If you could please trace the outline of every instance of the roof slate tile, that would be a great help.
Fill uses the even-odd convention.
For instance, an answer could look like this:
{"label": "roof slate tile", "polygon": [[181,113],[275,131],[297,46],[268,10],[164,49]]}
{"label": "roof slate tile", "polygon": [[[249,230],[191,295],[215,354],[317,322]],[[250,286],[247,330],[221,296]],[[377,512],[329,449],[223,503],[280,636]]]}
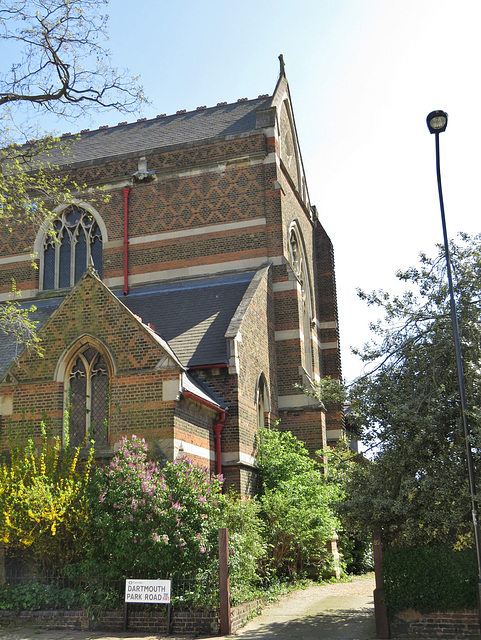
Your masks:
{"label": "roof slate tile", "polygon": [[53,149],[49,156],[49,163],[60,165],[93,162],[124,155],[134,155],[177,145],[187,145],[212,138],[223,138],[256,131],[256,110],[270,106],[271,98],[267,97],[244,102],[224,105],[127,124],[122,123],[113,127],[102,127],[97,130],[81,133],[78,140],[73,139],[71,148],[65,155]]}

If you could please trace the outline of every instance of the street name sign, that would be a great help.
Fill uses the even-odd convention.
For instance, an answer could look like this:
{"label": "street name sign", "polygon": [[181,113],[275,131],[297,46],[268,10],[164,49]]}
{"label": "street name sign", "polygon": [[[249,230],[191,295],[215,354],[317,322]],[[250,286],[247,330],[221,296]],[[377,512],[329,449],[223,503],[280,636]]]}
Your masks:
{"label": "street name sign", "polygon": [[171,580],[154,580],[132,579],[127,579],[125,586],[125,603],[150,603],[169,604],[171,600]]}

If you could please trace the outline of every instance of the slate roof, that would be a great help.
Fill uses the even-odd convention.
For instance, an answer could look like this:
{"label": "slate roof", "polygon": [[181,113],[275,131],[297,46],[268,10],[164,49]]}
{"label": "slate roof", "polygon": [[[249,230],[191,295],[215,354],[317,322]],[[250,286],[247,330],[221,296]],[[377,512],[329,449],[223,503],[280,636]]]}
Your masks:
{"label": "slate roof", "polygon": [[[30,302],[26,303],[21,303],[20,307],[24,309],[29,309],[34,304],[36,311],[29,318],[37,323],[36,327],[37,333],[65,298],[51,298],[53,299],[38,300],[34,303]],[[8,368],[17,355],[17,351],[21,352],[21,346],[17,349],[16,341],[13,337],[0,331],[0,379]]]}
{"label": "slate roof", "polygon": [[[256,272],[252,271],[243,273],[163,283],[131,289],[128,295],[121,298],[122,302],[146,324],[150,323],[161,336],[166,340],[184,366],[189,367],[228,364],[227,342],[224,337],[226,330]],[[120,298],[123,292],[115,292]]]}
{"label": "slate roof", "polygon": [[[127,296],[123,296],[121,290],[113,292],[129,310],[141,318],[144,324],[150,323],[162,339],[162,344],[168,351],[172,350],[183,366],[188,367],[228,364],[227,344],[224,334],[256,272],[252,271],[243,273],[163,283],[142,287],[133,288]],[[38,299],[34,302],[36,310],[31,317],[37,324],[38,332],[65,298]],[[10,336],[0,331],[0,379],[8,368],[17,354],[15,340]],[[29,308],[31,303],[22,303],[22,308]],[[167,341],[168,345],[163,345],[163,340]]]}
{"label": "slate roof", "polygon": [[[183,113],[101,129],[80,134],[80,138],[74,142],[68,154],[64,155],[54,149],[49,155],[49,162],[60,165],[86,163],[127,155],[133,155],[178,145],[187,145],[213,138],[223,138],[256,131],[256,111],[271,106],[272,97],[265,97]],[[66,137],[67,142],[75,139]]]}
{"label": "slate roof", "polygon": [[228,410],[228,407],[215,391],[211,388],[202,380],[184,372],[182,375],[182,391],[191,393],[210,404],[222,409]]}

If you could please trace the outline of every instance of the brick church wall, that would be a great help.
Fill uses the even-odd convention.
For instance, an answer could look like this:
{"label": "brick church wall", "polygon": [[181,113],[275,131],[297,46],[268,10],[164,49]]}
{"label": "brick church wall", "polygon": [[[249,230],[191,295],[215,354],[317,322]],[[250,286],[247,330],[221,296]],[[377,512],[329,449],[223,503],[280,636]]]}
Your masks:
{"label": "brick church wall", "polygon": [[215,463],[214,454],[215,448],[212,424],[216,417],[212,411],[196,403],[189,399],[181,399],[176,409],[174,420],[174,424],[173,437],[184,442],[184,457],[191,459],[196,464],[215,472]]}
{"label": "brick church wall", "polygon": [[273,343],[273,337],[274,327],[270,301],[272,293],[269,284],[270,278],[263,277],[242,320],[240,331],[243,340],[239,343],[239,358],[240,368],[238,377],[239,395],[239,421],[244,425],[238,435],[239,449],[249,455],[255,455],[257,444],[257,419],[256,389],[260,373],[264,373],[268,386],[268,391],[271,401],[276,401],[276,391],[274,385],[268,383],[276,378],[275,359],[273,351],[270,347]]}
{"label": "brick church wall", "polygon": [[[306,374],[340,376],[333,252],[330,241],[310,209],[290,111],[285,101],[256,114],[265,129],[228,139],[213,139],[135,154],[145,156],[147,170],[156,172],[150,181],[137,181],[133,175],[139,170],[139,157],[120,156],[114,159],[75,164],[64,170],[79,183],[105,187],[105,192],[82,195],[100,216],[109,236],[104,244],[102,279],[111,290],[124,286],[124,187],[129,187],[129,228],[128,287],[179,278],[257,269],[269,263],[269,275],[261,278],[238,327],[239,375],[221,367],[216,371],[198,371],[230,408],[222,433],[222,449],[229,462],[225,467],[229,483],[240,491],[250,493],[255,485],[254,471],[245,461],[255,455],[257,427],[256,386],[261,371],[266,377],[271,406],[268,422],[273,424],[280,415],[282,429],[291,429],[314,451],[325,445],[325,416],[293,384],[306,382]],[[46,356],[42,361],[32,353],[25,355],[14,373],[18,383],[2,389],[2,396],[13,394],[12,412],[0,418],[3,438],[8,420],[20,428],[23,409],[33,408],[36,423],[44,410],[60,421],[63,409],[63,383],[54,372],[68,350],[82,334],[95,336],[112,360],[110,399],[110,442],[136,430],[157,445],[168,460],[175,456],[174,439],[191,446],[195,460],[213,469],[212,452],[214,448],[212,429],[215,413],[192,403],[162,398],[163,384],[179,377],[179,369],[156,369],[162,350],[107,290],[87,277],[57,311],[42,334]],[[39,271],[33,268],[29,257],[36,237],[36,230],[15,228],[0,251],[0,287],[0,294],[10,291],[12,274],[20,288],[34,296],[39,287]],[[302,290],[290,264],[289,228],[295,222],[302,237],[311,287],[313,312],[311,336],[304,335]],[[338,431],[342,416],[335,412],[327,416],[327,429]],[[307,362],[302,336],[312,340],[313,363]],[[40,293],[40,297],[66,295],[66,291]],[[287,91],[287,82],[282,79],[279,92]]]}
{"label": "brick church wall", "polygon": [[107,359],[111,359],[110,386],[110,430],[109,441],[111,446],[124,435],[134,433],[141,434],[149,438],[163,438],[171,428],[175,402],[163,400],[161,391],[163,382],[179,379],[179,369],[157,370],[156,365],[165,354],[159,345],[155,344],[149,334],[102,284],[94,277],[87,275],[80,281],[70,297],[58,308],[41,334],[45,357],[41,358],[34,352],[26,352],[12,372],[18,382],[9,386],[9,390],[13,395],[13,410],[11,414],[2,416],[2,442],[4,446],[8,427],[21,434],[23,430],[23,411],[33,420],[34,434],[40,435],[38,429],[43,412],[61,422],[64,398],[64,380],[54,382],[57,368],[65,359],[67,347],[74,347],[78,339],[90,341],[88,336],[95,336],[95,344],[108,345],[105,350]]}

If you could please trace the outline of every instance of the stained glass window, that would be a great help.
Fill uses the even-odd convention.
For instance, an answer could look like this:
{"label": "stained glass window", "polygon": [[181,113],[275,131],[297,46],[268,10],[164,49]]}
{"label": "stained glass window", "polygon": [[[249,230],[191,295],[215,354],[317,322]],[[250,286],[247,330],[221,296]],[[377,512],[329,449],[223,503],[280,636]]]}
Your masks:
{"label": "stained glass window", "polygon": [[63,212],[53,225],[54,235],[47,235],[44,243],[43,262],[43,275],[42,286],[44,290],[71,287],[78,281],[92,260],[93,265],[100,277],[102,277],[102,238],[100,228],[91,214],[78,207],[71,207]]}
{"label": "stained glass window", "polygon": [[68,394],[69,412],[69,439],[72,446],[78,446],[83,444],[86,436],[95,440],[96,446],[108,444],[108,425],[109,377],[107,365],[103,356],[93,346],[87,345],[77,356],[70,369]]}

